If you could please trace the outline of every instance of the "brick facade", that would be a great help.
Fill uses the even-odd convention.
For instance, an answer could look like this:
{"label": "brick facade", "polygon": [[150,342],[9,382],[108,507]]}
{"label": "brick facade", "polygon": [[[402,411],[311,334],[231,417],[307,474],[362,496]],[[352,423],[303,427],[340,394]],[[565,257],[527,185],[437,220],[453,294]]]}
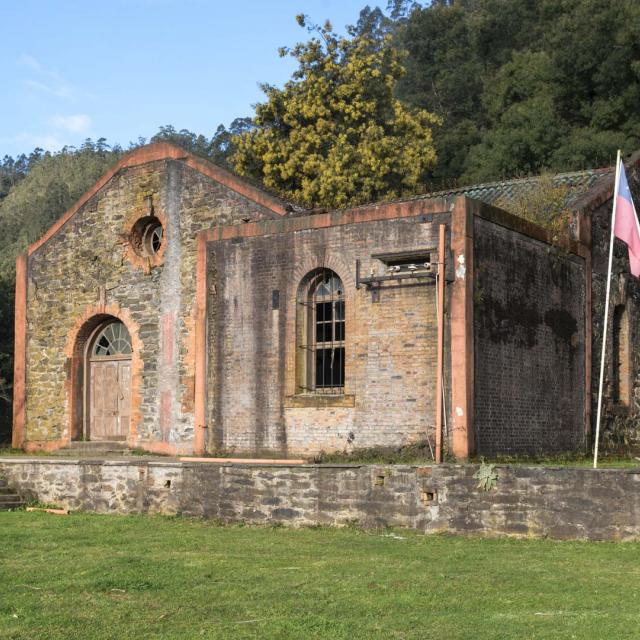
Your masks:
{"label": "brick facade", "polygon": [[[17,261],[14,445],[51,450],[84,436],[87,413],[84,347],[92,330],[109,317],[124,322],[132,338],[131,421],[127,443],[161,453],[232,451],[239,454],[305,454],[368,447],[399,446],[428,438],[434,446],[437,344],[436,291],[432,277],[374,282],[389,273],[389,256],[429,254],[436,271],[439,225],[445,225],[446,273],[444,363],[445,451],[459,458],[482,454],[578,450],[587,444],[593,397],[592,352],[600,338],[598,324],[584,321],[600,310],[601,240],[611,195],[601,194],[592,219],[589,206],[576,213],[574,231],[578,240],[560,239],[553,250],[548,232],[465,195],[419,198],[334,212],[301,212],[217,168],[168,144],[145,147],[125,157]],[[302,350],[300,288],[308,274],[319,267],[333,270],[343,282],[346,316],[344,391],[333,395],[308,392],[300,382],[305,356]],[[625,300],[629,310],[626,328],[618,334],[616,352],[629,354],[613,392],[631,397],[631,416],[640,393],[638,357],[630,355],[636,340],[637,296],[625,273],[624,257],[619,247],[618,308]],[[151,259],[137,253],[133,242],[136,224],[151,213],[164,227],[163,249]],[[357,263],[360,277],[375,281],[357,287]],[[592,227],[594,242],[593,262],[590,250]]]}
{"label": "brick facade", "polygon": [[[194,424],[193,392],[194,386],[194,320],[196,232],[213,225],[275,216],[273,212],[175,159],[166,159],[125,168],[116,174],[55,233],[29,256],[27,298],[25,442],[36,448],[83,436],[72,432],[74,402],[80,404],[71,387],[73,344],[84,323],[101,314],[122,320],[137,340],[133,356],[140,362],[139,381],[132,389],[133,417],[129,444],[161,451],[192,451]],[[152,266],[130,258],[129,234],[133,221],[143,213],[148,197],[165,224],[165,248],[161,263]]]}
{"label": "brick facade", "polygon": [[[209,409],[210,446],[244,452],[278,451],[299,454],[377,446],[398,446],[430,437],[434,441],[436,338],[435,291],[433,280],[393,281],[381,286],[377,298],[365,287],[356,290],[354,277],[356,260],[360,259],[362,274],[385,275],[386,264],[373,256],[387,252],[431,252],[435,262],[438,241],[436,225],[413,218],[375,220],[331,227],[287,232],[284,224],[282,232],[209,243],[209,259],[215,274],[215,290],[209,286],[209,315],[211,359]],[[296,342],[296,319],[306,311],[299,301],[298,289],[308,273],[322,266],[333,270],[343,281],[346,313],[346,358],[344,395],[336,398],[299,391],[296,382],[297,361],[307,355]],[[273,297],[278,297],[278,308],[274,310]]]}
{"label": "brick facade", "polygon": [[[640,417],[640,349],[634,346],[640,344],[640,282],[630,274],[626,244],[616,240],[614,246],[614,255],[612,268],[611,291],[603,397],[604,417],[602,427],[606,445],[613,448],[630,445],[638,447],[640,443],[640,429],[637,422]],[[605,302],[607,264],[609,253],[612,208],[611,193],[606,193],[601,204],[588,213],[591,225],[593,274],[591,287],[592,303],[592,320],[591,417],[592,429],[595,429]],[[626,171],[629,184],[636,204],[640,202],[640,168],[637,163],[630,163]],[[614,388],[616,378],[622,386],[628,385],[628,402],[623,402]],[[617,312],[625,311],[622,326],[617,323]],[[629,347],[625,355],[624,348],[625,340]]]}
{"label": "brick facade", "polygon": [[492,455],[499,453],[534,453],[583,450],[585,445],[585,267],[583,258],[548,248],[547,244],[478,217],[474,225],[475,280],[474,284],[475,406],[476,449],[479,454]]}

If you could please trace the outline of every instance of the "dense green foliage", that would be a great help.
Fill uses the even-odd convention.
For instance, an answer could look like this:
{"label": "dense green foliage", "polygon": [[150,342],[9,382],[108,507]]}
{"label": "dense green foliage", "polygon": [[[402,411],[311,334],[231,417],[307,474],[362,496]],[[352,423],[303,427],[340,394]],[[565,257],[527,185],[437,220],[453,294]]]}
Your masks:
{"label": "dense green foliage", "polygon": [[489,640],[525,638],[566,639],[637,638],[638,561],[639,543],[623,544],[425,536],[409,531],[363,532],[357,529],[226,527],[200,520],[82,515],[63,517],[25,513],[0,513],[0,637],[27,640],[138,638],[291,638],[372,639],[376,638]]}
{"label": "dense green foliage", "polygon": [[214,134],[210,139],[203,135],[199,135],[184,129],[178,131],[170,125],[160,127],[159,132],[151,138],[149,142],[157,142],[162,141],[172,143],[197,155],[207,158],[214,163],[224,168],[231,169],[229,158],[236,150],[236,142],[242,134],[250,130],[253,126],[251,118],[241,117],[233,120],[229,128],[219,125]]}
{"label": "dense green foliage", "polygon": [[400,45],[408,50],[407,72],[400,85],[399,96],[408,104],[424,108],[443,117],[443,126],[433,132],[438,158],[436,169],[423,177],[434,183],[460,181],[467,183],[538,172],[544,169],[563,170],[602,166],[612,163],[618,148],[630,153],[640,145],[640,5],[636,0],[460,0],[452,2],[437,0],[427,7],[415,9],[397,22],[395,30]]}

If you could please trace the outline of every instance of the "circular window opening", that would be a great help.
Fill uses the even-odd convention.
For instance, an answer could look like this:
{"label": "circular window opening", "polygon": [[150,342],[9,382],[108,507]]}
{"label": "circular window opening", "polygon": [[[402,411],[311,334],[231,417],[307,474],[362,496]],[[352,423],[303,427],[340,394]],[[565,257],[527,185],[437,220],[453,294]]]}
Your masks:
{"label": "circular window opening", "polygon": [[142,240],[142,245],[146,254],[153,255],[157,253],[162,245],[163,229],[161,224],[159,222],[153,223],[147,225],[144,230]]}
{"label": "circular window opening", "polygon": [[137,254],[146,257],[152,257],[158,254],[163,244],[163,228],[162,224],[158,218],[153,216],[148,216],[137,221],[132,231],[132,244]]}

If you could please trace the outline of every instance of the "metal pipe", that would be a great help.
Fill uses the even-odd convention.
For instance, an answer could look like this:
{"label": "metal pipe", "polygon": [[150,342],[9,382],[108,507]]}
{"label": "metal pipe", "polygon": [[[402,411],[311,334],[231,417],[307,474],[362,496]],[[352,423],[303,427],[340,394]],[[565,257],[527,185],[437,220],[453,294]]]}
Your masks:
{"label": "metal pipe", "polygon": [[445,237],[446,225],[440,223],[439,228],[439,248],[438,267],[436,279],[437,287],[437,359],[436,382],[436,444],[435,463],[442,463],[442,428],[443,406],[443,368],[444,334],[444,300],[445,268]]}

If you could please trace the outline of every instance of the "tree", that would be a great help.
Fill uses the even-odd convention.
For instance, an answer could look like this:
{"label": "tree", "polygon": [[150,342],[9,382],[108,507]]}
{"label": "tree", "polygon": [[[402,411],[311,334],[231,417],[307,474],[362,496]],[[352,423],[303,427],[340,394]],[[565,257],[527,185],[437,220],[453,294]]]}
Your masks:
{"label": "tree", "polygon": [[438,156],[438,165],[424,179],[431,183],[448,182],[459,178],[464,171],[469,149],[480,142],[482,134],[488,123],[483,103],[484,94],[491,91],[492,74],[509,59],[512,50],[535,38],[535,18],[531,0],[463,0],[459,2],[446,2],[441,0],[423,8],[413,5],[407,17],[397,23],[396,36],[397,45],[407,50],[407,73],[399,83],[398,97],[409,104],[435,113],[443,119],[443,125],[434,131],[434,142]]}
{"label": "tree", "polygon": [[395,22],[394,34],[399,47],[407,49],[406,74],[398,86],[398,97],[408,104],[441,115],[444,124],[433,132],[438,164],[424,179],[432,184],[457,180],[467,183],[551,170],[558,171],[612,164],[617,147],[630,152],[640,144],[640,116],[636,105],[640,102],[640,3],[635,0],[436,0],[423,7],[392,0],[404,8],[404,16]]}
{"label": "tree", "polygon": [[[434,166],[436,157],[432,142],[432,127],[440,121],[426,110],[406,108],[394,95],[397,82],[403,74],[402,55],[392,44],[391,37],[380,33],[375,21],[367,20],[362,23],[360,33],[356,27],[349,28],[347,37],[337,36],[328,22],[323,26],[311,25],[308,30],[314,34],[310,41],[280,51],[281,56],[289,55],[298,61],[298,67],[283,89],[262,85],[268,101],[257,105],[252,129],[234,138],[235,150],[231,158],[232,165],[238,173],[255,177],[282,195],[307,206],[341,207],[415,192],[421,188],[421,179],[426,170]],[[301,15],[296,18],[301,27],[306,26],[306,16]]]}
{"label": "tree", "polygon": [[514,173],[535,174],[552,165],[553,154],[559,143],[567,134],[568,124],[560,117],[557,107],[557,96],[559,92],[559,79],[547,52],[514,52],[512,59],[501,67],[494,75],[491,90],[483,93],[483,108],[490,125],[478,143],[469,150],[465,162],[466,168],[463,178],[464,182],[478,182],[499,177],[512,177]]}
{"label": "tree", "polygon": [[[177,130],[171,125],[161,126],[158,132],[151,138],[150,142],[168,142],[178,146],[196,155],[207,158],[218,165],[230,169],[229,158],[235,150],[234,139],[252,128],[251,118],[235,118],[228,128],[221,124],[210,139],[201,134],[197,134],[185,129]],[[132,143],[131,148],[144,144],[144,139],[140,139],[138,144]]]}

